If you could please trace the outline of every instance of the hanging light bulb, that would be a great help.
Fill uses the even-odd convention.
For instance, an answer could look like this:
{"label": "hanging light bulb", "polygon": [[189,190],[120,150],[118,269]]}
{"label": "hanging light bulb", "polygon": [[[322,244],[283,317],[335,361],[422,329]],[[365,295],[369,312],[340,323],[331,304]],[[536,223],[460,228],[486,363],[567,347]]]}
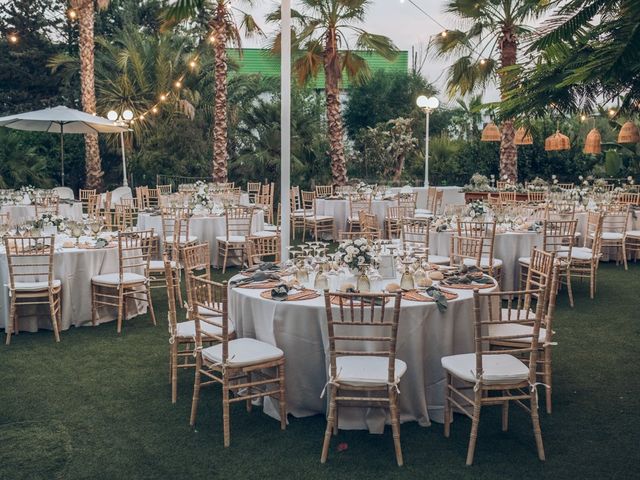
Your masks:
{"label": "hanging light bulb", "polygon": [[494,122],[489,122],[484,128],[482,132],[481,141],[486,142],[496,142],[501,141],[501,134],[499,129]]}
{"label": "hanging light bulb", "polygon": [[197,65],[197,62],[195,60],[191,60],[189,63],[190,68],[195,69]]}
{"label": "hanging light bulb", "polygon": [[72,21],[76,19],[77,17],[77,12],[73,9],[69,9],[68,12],[68,16]]}
{"label": "hanging light bulb", "polygon": [[161,102],[162,101],[163,102],[167,100],[167,95],[165,94],[161,94],[159,98]]}
{"label": "hanging light bulb", "polygon": [[447,37],[448,32],[446,31],[448,30],[445,30],[441,32],[441,37],[445,38],[446,37]]}
{"label": "hanging light bulb", "polygon": [[175,88],[180,89],[182,86],[182,82],[179,80],[177,80],[174,84]]}
{"label": "hanging light bulb", "polygon": [[17,34],[13,33],[12,33],[8,35],[8,38],[9,42],[14,44],[18,43],[19,38],[18,38]]}
{"label": "hanging light bulb", "polygon": [[152,113],[156,114],[160,111],[159,110],[155,105],[152,109]]}

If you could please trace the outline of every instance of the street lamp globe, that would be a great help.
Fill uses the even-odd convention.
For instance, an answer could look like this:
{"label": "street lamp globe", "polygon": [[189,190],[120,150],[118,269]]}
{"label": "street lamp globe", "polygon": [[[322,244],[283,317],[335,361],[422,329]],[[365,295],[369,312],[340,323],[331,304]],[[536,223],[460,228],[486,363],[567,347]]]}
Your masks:
{"label": "street lamp globe", "polygon": [[123,116],[124,120],[129,121],[133,119],[134,115],[132,111],[128,109],[127,109],[122,112],[122,118]]}
{"label": "street lamp globe", "polygon": [[431,110],[438,108],[439,106],[439,100],[435,97],[431,97],[426,100],[426,108],[433,109]]}
{"label": "street lamp globe", "polygon": [[114,122],[118,119],[118,115],[116,111],[112,110],[108,112],[107,117],[109,120]]}
{"label": "street lamp globe", "polygon": [[422,109],[427,108],[428,108],[429,98],[428,99],[425,95],[421,95],[417,98],[416,102],[417,106]]}

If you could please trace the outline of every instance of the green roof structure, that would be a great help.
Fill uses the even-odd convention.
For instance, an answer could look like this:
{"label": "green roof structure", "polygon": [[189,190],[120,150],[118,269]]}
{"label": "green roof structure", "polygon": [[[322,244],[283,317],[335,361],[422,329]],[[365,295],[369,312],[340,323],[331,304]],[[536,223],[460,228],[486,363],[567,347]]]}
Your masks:
{"label": "green roof structure", "polygon": [[[265,76],[280,77],[280,59],[278,55],[272,54],[268,49],[246,48],[241,51],[238,49],[228,49],[228,53],[229,59],[238,65],[239,69],[233,73],[240,74],[261,74]],[[388,60],[376,53],[365,51],[356,51],[357,54],[365,58],[371,70],[374,71],[382,70],[390,72],[408,73],[409,64],[409,55],[408,51],[400,51],[394,60]],[[310,86],[317,89],[324,89],[324,73],[321,71],[318,77],[310,81]],[[349,81],[344,74],[342,88],[349,88]]]}

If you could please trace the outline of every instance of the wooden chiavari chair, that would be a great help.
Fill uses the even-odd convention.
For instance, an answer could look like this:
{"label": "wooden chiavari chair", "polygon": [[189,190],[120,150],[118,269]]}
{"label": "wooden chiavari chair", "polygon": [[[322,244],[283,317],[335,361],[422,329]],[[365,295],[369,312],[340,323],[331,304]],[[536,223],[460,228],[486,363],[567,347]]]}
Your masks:
{"label": "wooden chiavari chair", "polygon": [[249,236],[248,241],[250,244],[250,248],[248,258],[248,263],[250,267],[268,261],[280,263],[281,247],[281,243],[280,234],[268,236]]}
{"label": "wooden chiavari chair", "polygon": [[405,206],[399,206],[397,207],[388,207],[384,221],[384,225],[388,240],[389,239],[400,237],[402,223],[407,219],[413,218],[415,209]]}
{"label": "wooden chiavari chair", "polygon": [[417,204],[417,192],[412,192],[410,193],[398,193],[397,198],[397,207],[404,208],[410,211],[410,217],[414,216]]}
{"label": "wooden chiavari chair", "polygon": [[450,242],[450,266],[459,268],[464,264],[480,265],[484,248],[485,239],[481,237],[465,237],[458,235],[452,235]]}
{"label": "wooden chiavari chair", "polygon": [[322,185],[320,186],[316,186],[315,189],[316,198],[325,198],[333,196],[334,190],[332,185]]}
{"label": "wooden chiavari chair", "polygon": [[112,199],[112,193],[113,192],[109,191],[104,194],[101,210],[101,214],[103,218],[104,224],[107,229],[111,229],[113,224]]}
{"label": "wooden chiavari chair", "polygon": [[431,217],[439,213],[442,206],[444,192],[434,187],[429,187],[427,191],[427,201],[425,209],[416,208],[415,213],[415,217],[424,218]]}
{"label": "wooden chiavari chair", "polygon": [[363,211],[359,211],[359,218],[360,232],[364,235],[372,240],[382,239],[382,234],[380,230],[378,220],[376,215],[372,213],[367,213]]}
{"label": "wooden chiavari chair", "polygon": [[239,207],[232,207],[225,210],[226,235],[216,237],[218,249],[218,258],[223,257],[223,274],[225,274],[230,251],[235,254],[241,253],[241,264],[243,264],[245,259],[249,254],[249,245],[247,240],[251,232],[251,228],[253,216],[253,208]]}
{"label": "wooden chiavari chair", "polygon": [[182,216],[181,213],[177,213],[173,216],[168,218],[162,217],[164,255],[160,256],[160,238],[156,233],[151,240],[152,246],[150,254],[149,269],[149,278],[150,276],[149,288],[168,288],[169,280],[166,276],[166,260],[170,264],[172,275],[171,284],[174,285],[174,296],[177,297],[179,304],[183,304],[181,289],[181,254],[184,246],[191,244],[187,242],[181,243],[180,240],[184,237],[180,234],[186,229],[188,234],[188,228],[189,217]]}
{"label": "wooden chiavari chair", "polygon": [[[270,397],[279,400],[281,430],[285,430],[287,419],[285,384],[285,358],[282,350],[264,342],[249,338],[232,338],[230,321],[228,317],[228,288],[226,282],[221,284],[193,276],[189,276],[192,293],[189,300],[189,308],[195,320],[196,340],[196,371],[190,420],[191,427],[195,425],[201,387],[213,384],[220,384],[222,391],[224,446],[230,446],[230,404],[245,401],[247,410],[251,411],[252,399]],[[199,313],[205,310],[216,313],[218,316],[206,316]],[[217,344],[205,348],[202,343],[213,340]],[[219,334],[203,334],[209,331],[219,330]]]}
{"label": "wooden chiavari chair", "polygon": [[79,199],[82,204],[83,211],[84,213],[88,213],[87,209],[88,203],[89,198],[94,195],[96,195],[97,191],[96,189],[80,189],[79,192]]}
{"label": "wooden chiavari chair", "polygon": [[132,202],[124,202],[115,205],[113,226],[115,226],[118,231],[126,231],[134,228],[137,222],[137,209],[133,206]]}
{"label": "wooden chiavari chair", "polygon": [[621,192],[617,194],[616,201],[621,204],[636,206],[640,205],[640,193],[625,192]]}
{"label": "wooden chiavari chair", "polygon": [[441,265],[450,265],[450,258],[447,256],[436,255],[429,253],[430,238],[431,218],[414,218],[412,219],[406,219],[401,226],[401,241],[404,250],[412,249],[425,252],[427,255],[426,259],[429,263]]}
{"label": "wooden chiavari chair", "polygon": [[458,221],[457,231],[458,237],[467,238],[482,238],[482,254],[479,262],[475,262],[470,259],[463,260],[467,266],[475,265],[480,268],[495,279],[500,284],[503,261],[494,257],[494,249],[496,230],[496,222]]}
{"label": "wooden chiavari chair", "polygon": [[118,273],[113,273],[97,275],[91,278],[92,301],[92,318],[93,326],[97,325],[97,309],[101,306],[116,307],[118,312],[117,319],[117,333],[121,334],[123,321],[127,316],[127,300],[131,299],[147,303],[153,325],[155,326],[156,322],[149,284],[149,270],[150,252],[154,235],[153,230],[125,232],[118,232]]}
{"label": "wooden chiavari chair", "polygon": [[297,229],[304,229],[304,219],[305,215],[313,215],[313,210],[308,212],[303,208],[300,196],[300,190],[297,186],[291,188],[290,197],[290,216],[292,237],[295,239]]}
{"label": "wooden chiavari chair", "polygon": [[[539,337],[543,308],[536,308],[534,316],[530,309],[521,310],[522,301],[532,304],[534,295],[539,299],[546,298],[546,291],[542,289],[508,292],[481,293],[476,289],[474,293],[474,322],[475,352],[443,357],[441,363],[446,375],[446,389],[444,419],[444,436],[449,438],[454,406],[472,420],[472,424],[466,462],[467,466],[473,463],[481,410],[483,406],[502,405],[502,430],[507,432],[509,402],[513,401],[530,414],[539,458],[544,461],[545,457],[539,421],[536,382],[536,368],[539,349]],[[530,327],[524,332],[506,336],[487,333],[495,324],[504,328],[509,325]],[[518,347],[499,350],[493,349],[491,345],[504,340],[520,341]],[[461,387],[473,387],[471,398]],[[526,363],[515,356],[526,357]],[[472,407],[472,414],[468,413],[466,407]],[[506,301],[506,309],[499,306]]]}
{"label": "wooden chiavari chair", "polygon": [[[538,347],[539,349],[537,374],[538,382],[544,383],[546,395],[546,407],[547,413],[552,414],[552,350],[554,333],[552,328],[559,282],[561,264],[556,261],[555,252],[545,252],[534,248],[530,259],[530,267],[527,272],[527,277],[524,283],[524,290],[541,289],[546,291],[546,299],[536,301],[535,307],[543,309]],[[509,340],[509,336],[532,332],[532,325],[517,325],[511,324],[501,325],[497,324],[489,326],[489,335],[503,338],[498,341],[491,343],[498,348],[516,348],[522,345],[522,339]],[[527,298],[519,299],[518,311],[520,315],[529,309],[531,316],[535,316],[532,306],[526,302]],[[514,313],[506,310],[503,313],[503,319],[509,320],[509,315]]]}
{"label": "wooden chiavari chair", "polygon": [[160,200],[160,193],[158,189],[156,188],[148,188],[148,206],[151,208],[156,208],[159,206]]}
{"label": "wooden chiavari chair", "polygon": [[[400,439],[400,424],[398,403],[399,383],[407,368],[407,364],[396,357],[396,344],[402,294],[360,294],[332,292],[325,291],[325,304],[327,320],[330,362],[329,377],[326,388],[329,398],[329,406],[321,458],[323,464],[327,460],[332,431],[337,434],[339,427],[338,413],[340,405],[389,408],[397,464],[402,467],[403,463]],[[386,302],[391,300],[395,302],[392,308],[385,308]],[[332,299],[339,302],[339,308],[332,308]]]}
{"label": "wooden chiavari chair", "polygon": [[[317,198],[315,192],[309,192],[301,191],[304,213],[303,217],[304,221],[302,241],[304,242],[307,230],[313,230],[314,240],[319,240],[322,234],[328,234],[334,237],[334,220],[332,216],[319,215],[317,211]],[[311,212],[311,215],[310,215],[306,212]]]}
{"label": "wooden chiavari chair", "polygon": [[160,196],[169,195],[173,194],[172,193],[172,186],[173,185],[170,184],[166,185],[157,185],[157,189]]}
{"label": "wooden chiavari chair", "polygon": [[349,209],[350,213],[347,219],[348,232],[353,232],[356,227],[360,230],[359,217],[359,212],[363,211],[366,213],[372,213],[372,198],[370,194],[353,194],[349,196]]}
{"label": "wooden chiavari chair", "polygon": [[146,209],[150,207],[150,192],[148,186],[141,186],[136,188],[136,204],[138,211]]}
{"label": "wooden chiavari chair", "polygon": [[510,184],[510,182],[506,181],[498,180],[496,183],[496,188],[500,191],[505,190]]}
{"label": "wooden chiavari chair", "polygon": [[61,281],[55,278],[53,264],[55,248],[55,236],[48,237],[8,237],[4,238],[9,277],[9,296],[10,300],[9,311],[5,329],[6,337],[6,345],[10,344],[12,333],[18,334],[19,330],[18,314],[17,308],[25,306],[48,305],[51,322],[56,343],[60,341],[61,319]]}
{"label": "wooden chiavari chair", "polygon": [[97,219],[101,217],[101,208],[100,210],[101,196],[99,195],[93,195],[89,197],[87,204],[87,213],[89,218],[93,219]]}
{"label": "wooden chiavari chair", "polygon": [[36,199],[34,206],[35,208],[35,214],[36,218],[40,218],[43,214],[55,215],[59,215],[59,197],[54,195],[49,195]]}
{"label": "wooden chiavari chair", "polygon": [[262,185],[261,192],[256,199],[255,206],[263,210],[265,215],[265,219],[267,223],[273,223],[273,211],[274,197],[275,187],[274,183]]}
{"label": "wooden chiavari chair", "polygon": [[515,191],[499,191],[498,193],[498,197],[501,204],[514,204],[517,200],[517,196]]}
{"label": "wooden chiavari chair", "polygon": [[490,207],[494,208],[502,206],[502,203],[498,194],[495,194],[489,193],[487,197],[487,202]]}
{"label": "wooden chiavari chair", "polygon": [[573,183],[557,183],[556,186],[562,190],[571,190],[575,188],[575,184]]}
{"label": "wooden chiavari chair", "polygon": [[535,204],[537,204],[544,203],[546,199],[547,194],[546,192],[538,191],[527,191],[527,199],[528,203]]}
{"label": "wooden chiavari chair", "polygon": [[261,192],[262,183],[258,182],[248,182],[247,185],[247,192],[249,197],[249,201],[251,204],[255,204],[257,200],[257,198]]}
{"label": "wooden chiavari chair", "polygon": [[629,258],[633,258],[634,262],[637,262],[637,260],[640,255],[640,230],[628,230],[626,233],[626,248],[627,254]]}
{"label": "wooden chiavari chair", "polygon": [[623,264],[625,269],[628,270],[626,244],[627,226],[629,215],[629,205],[621,205],[620,209],[615,209],[604,213],[603,220],[601,238],[601,248],[616,249],[616,265]]}
{"label": "wooden chiavari chair", "polygon": [[[185,278],[189,279],[189,275],[208,280],[212,280],[211,271],[211,262],[209,244],[210,243],[206,242],[204,243],[196,244],[185,247],[183,251],[183,261],[185,272]],[[189,298],[191,285],[188,281],[185,281],[187,295],[187,299]],[[188,310],[187,314],[190,319],[193,319]],[[209,313],[203,310],[202,314],[207,314]]]}

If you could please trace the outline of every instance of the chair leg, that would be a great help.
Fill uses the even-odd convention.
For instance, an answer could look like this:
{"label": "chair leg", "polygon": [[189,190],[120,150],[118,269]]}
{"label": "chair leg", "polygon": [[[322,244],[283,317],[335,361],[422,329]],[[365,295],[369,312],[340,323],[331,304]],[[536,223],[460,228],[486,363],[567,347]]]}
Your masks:
{"label": "chair leg", "polygon": [[538,410],[536,398],[537,396],[537,392],[538,391],[534,390],[530,399],[530,403],[531,417],[532,421],[535,440],[539,459],[544,462],[545,456],[540,426]]}
{"label": "chair leg", "polygon": [[222,387],[223,419],[224,445],[225,448],[230,446],[230,423],[229,412],[230,408],[229,395],[229,388],[226,378]]}
{"label": "chair leg", "polygon": [[403,466],[403,459],[400,440],[400,430],[399,413],[397,403],[398,397],[397,392],[394,387],[390,387],[390,411],[392,432],[396,457],[397,462],[398,466]]}
{"label": "chair leg", "polygon": [[475,448],[476,444],[480,418],[482,395],[482,390],[480,389],[475,394],[472,424],[466,461],[466,465],[472,465],[473,463]]}
{"label": "chair leg", "polygon": [[177,366],[178,358],[178,341],[174,339],[174,342],[171,346],[170,362],[171,378],[171,387],[172,403],[175,404],[177,400],[177,374],[178,364]]}
{"label": "chair leg", "polygon": [[152,322],[155,327],[157,325],[155,315],[155,313],[152,300],[151,291],[151,290],[147,284],[146,288],[146,292],[148,307]]}
{"label": "chair leg", "polygon": [[544,382],[547,386],[545,389],[546,410],[547,414],[552,414],[552,355],[551,346],[547,346],[544,350]]}
{"label": "chair leg", "polygon": [[278,367],[279,383],[279,403],[281,423],[281,430],[285,430],[287,422],[287,407],[286,396],[285,373],[285,366],[284,362]]}
{"label": "chair leg", "polygon": [[[246,404],[246,411],[251,414],[252,408],[252,401],[249,397],[245,402]],[[249,372],[246,372],[246,383],[251,383],[252,381],[252,374],[249,370]],[[247,392],[246,393],[247,395],[251,395],[251,388],[247,388]]]}
{"label": "chair leg", "polygon": [[222,273],[224,274],[226,271],[227,262],[229,250],[229,246],[228,243],[225,243],[224,246],[224,252],[223,265],[223,269]]}
{"label": "chair leg", "polygon": [[49,300],[50,314],[52,326],[54,333],[55,342],[60,343],[60,337],[56,315],[54,300],[54,295],[50,293],[49,296]]}
{"label": "chair leg", "polygon": [[621,247],[623,264],[624,264],[624,269],[627,270],[628,270],[627,256],[626,249],[626,243],[623,243]]}
{"label": "chair leg", "polygon": [[595,269],[592,263],[590,271],[590,298],[594,300],[595,294]]}
{"label": "chair leg", "polygon": [[450,392],[449,388],[451,384],[451,376],[447,371],[446,374],[445,396],[444,413],[444,436],[448,439],[450,435],[451,413]]}
{"label": "chair leg", "polygon": [[[503,402],[502,407],[502,431],[504,432],[508,431],[509,415],[509,400],[507,400]],[[506,396],[507,392],[508,391],[503,391],[503,396]]]}
{"label": "chair leg", "polygon": [[94,327],[97,326],[97,315],[96,294],[96,289],[97,289],[96,285],[92,283],[91,288],[91,293],[92,299],[91,297],[92,305],[92,324]]}
{"label": "chair leg", "polygon": [[199,353],[196,359],[195,373],[193,393],[191,413],[190,416],[190,426],[194,426],[196,421],[197,411],[199,400],[201,379],[201,375],[200,370],[202,361]]}
{"label": "chair leg", "polygon": [[175,294],[178,301],[178,305],[183,305],[183,301],[181,288],[180,284],[181,280],[181,276],[179,268],[177,268],[171,272],[174,276]]}
{"label": "chair leg", "polygon": [[570,268],[567,268],[566,277],[567,283],[567,287],[570,305],[573,309],[574,305],[574,300],[572,287],[571,278],[571,273]]}
{"label": "chair leg", "polygon": [[5,328],[6,339],[5,341],[6,345],[9,345],[11,340],[11,336],[13,332],[15,323],[16,313],[16,305],[15,294],[11,296],[10,309],[9,317],[6,322],[6,330]]}
{"label": "chair leg", "polygon": [[321,463],[326,463],[331,437],[333,426],[335,419],[336,402],[335,399],[338,391],[337,386],[331,385],[330,392],[329,412],[328,413],[327,422],[321,456]]}
{"label": "chair leg", "polygon": [[123,317],[124,313],[124,301],[123,290],[122,288],[118,288],[118,306],[117,329],[117,333],[120,334],[122,330]]}

